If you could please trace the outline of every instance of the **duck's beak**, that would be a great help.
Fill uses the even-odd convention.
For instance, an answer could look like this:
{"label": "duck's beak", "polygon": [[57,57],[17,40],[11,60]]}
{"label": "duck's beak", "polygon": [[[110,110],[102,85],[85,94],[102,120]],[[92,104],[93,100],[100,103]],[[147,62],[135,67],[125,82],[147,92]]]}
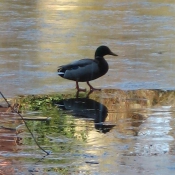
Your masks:
{"label": "duck's beak", "polygon": [[117,56],[119,56],[111,51],[110,54],[110,55]]}

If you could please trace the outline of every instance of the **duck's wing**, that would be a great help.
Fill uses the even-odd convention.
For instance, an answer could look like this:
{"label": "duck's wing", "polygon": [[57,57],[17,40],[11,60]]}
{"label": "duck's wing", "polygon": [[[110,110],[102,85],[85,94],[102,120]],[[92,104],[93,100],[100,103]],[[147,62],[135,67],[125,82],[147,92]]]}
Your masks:
{"label": "duck's wing", "polygon": [[62,76],[64,78],[76,81],[83,81],[81,82],[89,81],[95,79],[99,77],[99,71],[98,62],[92,59],[81,59],[83,60],[79,60],[66,65],[60,66],[58,69],[58,75]]}
{"label": "duck's wing", "polygon": [[88,65],[93,64],[91,63],[95,61],[96,60],[88,59],[80,59],[82,60],[75,61],[69,64],[60,66],[58,68],[58,72],[65,72],[67,70],[78,69],[80,67],[84,67]]}

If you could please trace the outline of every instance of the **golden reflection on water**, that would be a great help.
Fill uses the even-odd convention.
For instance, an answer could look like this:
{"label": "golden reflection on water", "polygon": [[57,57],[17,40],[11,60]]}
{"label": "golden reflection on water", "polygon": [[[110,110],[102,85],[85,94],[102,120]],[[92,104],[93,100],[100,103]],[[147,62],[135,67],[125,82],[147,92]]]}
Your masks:
{"label": "golden reflection on water", "polygon": [[[89,120],[75,119],[77,125],[76,129],[77,137],[81,138],[83,133],[87,137],[85,148],[81,148],[83,153],[82,159],[80,160],[81,166],[77,168],[83,171],[101,172],[112,173],[120,172],[128,174],[138,174],[144,172],[150,174],[150,169],[157,173],[157,167],[161,166],[163,170],[171,174],[174,167],[171,163],[175,161],[171,156],[175,154],[174,145],[174,96],[173,92],[164,92],[153,90],[141,90],[136,92],[130,91],[122,91],[123,89],[174,89],[175,85],[175,63],[174,22],[175,12],[174,10],[175,2],[170,0],[166,1],[160,0],[140,1],[128,2],[128,0],[96,1],[45,1],[41,0],[37,1],[23,1],[19,0],[13,1],[1,1],[0,10],[0,89],[5,95],[11,97],[18,94],[37,94],[55,92],[62,92],[68,89],[73,90],[74,84],[57,76],[57,66],[79,59],[86,57],[93,58],[95,49],[100,45],[107,45],[120,56],[116,59],[111,57],[107,57],[110,68],[109,72],[99,80],[94,81],[92,84],[106,90],[96,96],[92,97],[96,101],[101,103],[107,107],[108,113],[102,126],[108,130],[104,133],[94,128],[95,124],[93,120]],[[16,136],[14,137],[15,132],[14,130],[9,138],[10,132],[2,131],[6,135],[0,138],[5,140],[1,142],[2,147],[2,151],[18,151],[18,146],[15,141]],[[1,165],[11,165],[10,161],[1,161]],[[155,164],[160,161],[162,156],[166,163]],[[122,90],[116,91],[108,90],[112,88],[116,89],[118,88]],[[7,143],[9,139],[10,145],[6,147]],[[54,166],[58,167],[58,163]],[[170,166],[169,170],[166,166]]]}
{"label": "golden reflection on water", "polygon": [[110,68],[109,73],[100,79],[93,82],[95,86],[106,88],[134,89],[143,88],[164,88],[168,89],[174,87],[174,76],[173,72],[174,68],[174,37],[173,33],[174,27],[173,19],[175,15],[173,10],[174,2],[154,1],[143,2],[137,1],[130,3],[126,1],[102,1],[98,2],[92,1],[51,1],[47,2],[42,0],[35,2],[27,2],[18,0],[13,3],[9,1],[3,1],[0,7],[1,11],[1,26],[0,31],[1,43],[1,52],[0,56],[1,60],[1,88],[8,95],[25,94],[23,93],[33,94],[33,93],[65,91],[67,89],[74,88],[74,83],[60,78],[56,75],[57,66],[79,59],[87,57],[93,58],[95,50],[98,46],[103,44],[108,46],[119,55],[118,59],[107,56]]}
{"label": "golden reflection on water", "polygon": [[[147,169],[148,172],[155,172],[156,163],[149,164],[148,158],[152,162],[155,158],[155,156],[168,156],[174,153],[174,135],[172,131],[174,128],[174,119],[175,115],[174,110],[175,108],[174,91],[148,90],[127,91],[115,90],[105,90],[100,94],[90,97],[102,103],[108,108],[108,115],[103,125],[108,125],[113,124],[114,126],[105,134],[91,130],[86,134],[88,135],[87,140],[86,154],[90,156],[85,159],[90,165],[89,166],[87,164],[80,169],[86,171],[90,170],[91,165],[96,164],[99,172],[108,173],[124,172],[126,173],[131,171],[124,169],[128,166],[135,167],[131,172],[136,173],[136,170],[142,166],[137,163],[140,162],[144,163],[143,168],[145,171],[146,167],[153,166],[152,169]],[[167,159],[165,164],[169,164]],[[168,160],[171,160],[170,156]]]}
{"label": "golden reflection on water", "polygon": [[[172,161],[171,156],[175,154],[174,143],[175,106],[175,91],[149,90],[144,90],[126,91],[109,89],[90,94],[89,98],[78,97],[77,99],[74,94],[65,94],[65,98],[55,101],[51,109],[51,102],[48,105],[46,116],[51,118],[51,122],[39,122],[35,121],[28,123],[30,127],[38,138],[38,140],[42,147],[53,151],[52,154],[40,161],[41,154],[34,154],[38,151],[32,149],[37,146],[31,140],[25,132],[21,137],[24,145],[14,145],[13,137],[9,137],[9,133],[3,131],[0,137],[6,141],[11,138],[12,142],[10,148],[22,148],[15,151],[16,158],[23,162],[25,161],[21,171],[29,171],[25,167],[31,167],[33,171],[38,169],[39,172],[48,171],[56,172],[56,169],[49,168],[55,166],[59,172],[63,168],[66,171],[84,172],[97,173],[109,173],[123,172],[127,173],[131,170],[135,175],[138,169],[142,167],[150,172],[157,172],[157,165],[162,166],[166,173],[170,170],[166,170],[166,166],[175,167],[167,162]],[[27,111],[23,114],[28,118],[32,117],[37,119],[40,115],[44,115],[44,109],[43,114],[39,111]],[[2,156],[5,156],[7,153],[12,156],[14,151],[8,147],[2,148]],[[168,157],[164,165],[159,162],[163,156]],[[35,158],[33,164],[30,165],[30,155],[33,159],[33,153]],[[45,95],[46,101],[51,99],[52,95]],[[30,96],[33,100],[43,96],[40,95],[36,96]],[[1,118],[1,122],[4,127],[6,123]],[[12,125],[19,125],[19,119],[18,121]],[[129,166],[133,168],[129,170],[125,168]],[[23,105],[31,104],[27,101]],[[6,133],[6,140],[3,136]],[[1,145],[5,144],[7,142],[2,142]],[[144,166],[139,163],[138,162],[144,163]],[[69,137],[70,134],[75,137]],[[14,158],[9,156],[10,160]],[[153,160],[159,160],[157,163]],[[69,135],[65,135],[68,131]],[[19,167],[15,166],[19,171]],[[5,121],[12,120],[11,118]],[[147,168],[152,165],[152,168]],[[15,101],[20,104],[18,100]],[[57,113],[51,113],[55,111]],[[61,128],[63,128],[63,134]],[[149,162],[152,162],[150,166]]]}

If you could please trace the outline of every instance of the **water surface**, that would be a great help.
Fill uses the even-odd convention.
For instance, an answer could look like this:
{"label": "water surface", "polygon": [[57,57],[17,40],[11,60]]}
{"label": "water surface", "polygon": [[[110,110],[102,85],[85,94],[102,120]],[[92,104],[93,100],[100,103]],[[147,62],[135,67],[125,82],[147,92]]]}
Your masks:
{"label": "water surface", "polygon": [[93,85],[99,87],[109,89],[149,89],[174,89],[175,85],[174,67],[175,59],[175,42],[174,33],[175,3],[171,1],[163,1],[149,0],[128,2],[119,0],[115,1],[100,1],[96,2],[91,0],[87,1],[50,1],[46,2],[42,0],[29,2],[27,1],[1,1],[0,10],[0,59],[1,63],[0,72],[0,88],[7,96],[11,97],[17,94],[33,94],[59,92],[75,88],[75,83],[58,77],[56,71],[58,66],[76,60],[84,58],[93,58],[95,50],[99,45],[106,45],[110,47],[112,51],[117,53],[119,57],[106,56],[109,63],[110,69],[108,73],[99,80],[93,81]]}
{"label": "water surface", "polygon": [[51,154],[47,156],[39,149],[28,131],[18,115],[0,112],[0,119],[1,123],[0,134],[0,166],[0,171],[9,174],[109,174],[119,174],[123,175],[131,174],[136,175],[142,174],[165,175],[174,174],[175,169],[174,162],[174,157],[175,151],[174,147],[175,113],[175,91],[147,90],[136,90],[132,91],[112,90],[106,90],[98,93],[92,94],[88,98],[82,97],[76,98],[74,94],[66,94],[62,100],[59,96],[52,97],[52,96],[39,97],[34,96],[24,97],[26,103],[20,103],[23,107],[23,115],[26,119],[27,124],[40,146]]}
{"label": "water surface", "polygon": [[[64,100],[59,104],[58,99],[53,102],[51,98],[47,97],[45,106],[40,98],[33,107],[22,111],[29,127],[40,145],[51,154],[47,156],[38,148],[19,116],[10,112],[0,106],[0,174],[101,174],[138,175],[136,174],[165,175],[174,174],[175,169],[174,162],[175,105],[174,98],[175,76],[174,72],[175,68],[175,2],[168,0],[146,0],[129,2],[125,0],[97,1],[90,0],[86,1],[76,0],[58,1],[52,0],[24,1],[20,0],[12,1],[7,0],[0,2],[0,91],[7,97],[11,98],[18,95],[68,93]],[[79,99],[75,98],[75,83],[57,76],[57,67],[75,60],[85,58],[93,58],[95,50],[99,45],[108,45],[112,51],[120,56],[116,57],[106,56],[110,67],[108,73],[103,77],[92,82],[95,87],[101,87],[104,91],[92,93],[87,99],[81,94]],[[0,105],[5,105],[1,98]],[[81,86],[87,86],[83,82]],[[167,91],[155,90],[162,89]]]}

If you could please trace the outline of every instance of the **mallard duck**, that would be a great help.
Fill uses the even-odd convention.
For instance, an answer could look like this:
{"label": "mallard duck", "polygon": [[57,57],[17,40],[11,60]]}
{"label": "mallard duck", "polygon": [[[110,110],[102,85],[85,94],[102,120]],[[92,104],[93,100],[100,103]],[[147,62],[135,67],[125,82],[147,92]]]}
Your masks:
{"label": "mallard duck", "polygon": [[88,86],[90,87],[90,91],[97,90],[101,90],[95,88],[90,85],[89,81],[96,79],[102,76],[107,73],[109,67],[107,62],[104,58],[103,56],[108,55],[118,56],[118,55],[114,53],[106,46],[99,46],[96,50],[94,59],[83,59],[70,63],[66,65],[63,65],[58,68],[58,75],[66,79],[76,81],[76,87],[78,91],[86,91],[86,89],[81,89],[79,86],[78,82],[87,82]]}

